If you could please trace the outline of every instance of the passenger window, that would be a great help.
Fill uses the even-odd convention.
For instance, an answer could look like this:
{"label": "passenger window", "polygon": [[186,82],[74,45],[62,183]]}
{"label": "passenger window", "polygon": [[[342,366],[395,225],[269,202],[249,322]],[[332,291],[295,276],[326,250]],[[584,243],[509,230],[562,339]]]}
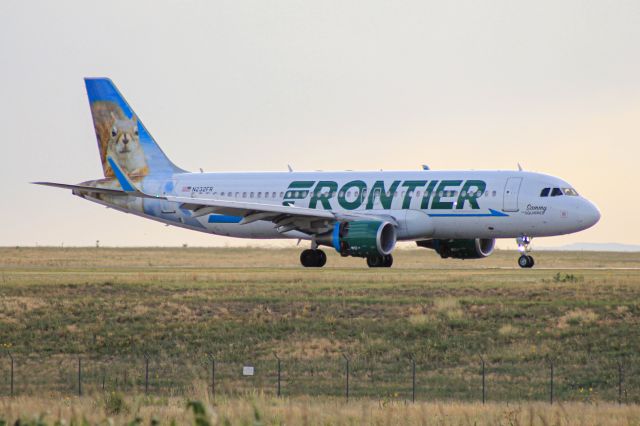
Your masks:
{"label": "passenger window", "polygon": [[283,192],[280,192],[280,198],[283,198]]}
{"label": "passenger window", "polygon": [[551,191],[551,195],[552,197],[556,196],[560,196],[563,195],[562,191],[558,188],[553,188],[552,193]]}
{"label": "passenger window", "polygon": [[257,194],[257,198],[261,198],[261,194],[263,193],[259,192]]}
{"label": "passenger window", "polygon": [[242,197],[245,198],[247,197],[247,193],[245,192],[244,191]]}
{"label": "passenger window", "polygon": [[492,190],[492,195],[494,198],[497,194],[495,190],[493,192]]}
{"label": "passenger window", "polygon": [[250,194],[250,198],[253,198],[254,196],[254,192],[251,192]]}
{"label": "passenger window", "polygon": [[415,195],[417,196],[415,197],[420,197],[421,193],[419,190],[417,191],[416,191]]}
{"label": "passenger window", "polygon": [[237,198],[239,198],[239,194],[241,193],[237,192],[235,194],[236,199]]}

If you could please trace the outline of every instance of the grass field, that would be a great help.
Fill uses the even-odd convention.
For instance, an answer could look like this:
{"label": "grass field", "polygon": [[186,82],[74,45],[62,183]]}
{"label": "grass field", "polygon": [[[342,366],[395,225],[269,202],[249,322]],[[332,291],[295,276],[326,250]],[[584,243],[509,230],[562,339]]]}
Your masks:
{"label": "grass field", "polygon": [[[640,253],[537,252],[534,270],[519,270],[514,252],[499,252],[481,261],[442,260],[429,250],[397,250],[393,269],[367,269],[361,259],[345,259],[328,252],[328,268],[307,270],[298,266],[299,249],[230,249],[0,248],[0,346],[10,351],[15,361],[15,399],[2,398],[2,411],[13,417],[51,404],[47,398],[64,402],[90,417],[106,415],[101,401],[113,391],[146,413],[179,407],[175,418],[189,415],[184,406],[187,397],[214,401],[210,390],[212,354],[216,363],[216,413],[238,410],[237,417],[253,422],[252,404],[244,395],[256,395],[261,414],[272,420],[300,412],[314,419],[330,405],[334,421],[374,411],[384,425],[386,416],[414,416],[417,424],[422,411],[435,414],[454,409],[452,423],[487,422],[518,409],[518,423],[534,416],[542,424],[556,423],[552,413],[577,419],[589,415],[593,425],[616,419],[639,419],[640,411],[635,405],[614,406],[622,389],[622,401],[632,405],[640,401],[640,269]],[[554,361],[554,394],[563,407],[551,411],[542,403],[549,399],[549,359]],[[0,395],[10,395],[9,356],[0,360]],[[486,362],[486,408],[476,405],[481,398],[480,355]],[[281,390],[286,399],[272,399],[276,389],[276,352],[282,365]],[[342,404],[345,387],[345,354],[350,360],[350,404]],[[411,356],[416,360],[416,397],[420,404],[406,405],[412,393]],[[78,356],[82,359],[83,393],[93,397],[76,398]],[[149,360],[149,397],[144,395],[145,355]],[[242,377],[242,365],[255,365],[256,376]],[[623,368],[621,387],[618,362]]]}

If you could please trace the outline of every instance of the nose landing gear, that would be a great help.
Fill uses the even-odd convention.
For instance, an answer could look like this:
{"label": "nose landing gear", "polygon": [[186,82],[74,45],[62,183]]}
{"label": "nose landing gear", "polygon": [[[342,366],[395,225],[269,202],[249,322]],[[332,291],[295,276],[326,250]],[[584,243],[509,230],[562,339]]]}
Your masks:
{"label": "nose landing gear", "polygon": [[522,268],[532,268],[535,263],[533,257],[527,254],[531,250],[530,248],[531,238],[527,236],[523,236],[516,239],[518,246],[518,250],[521,254],[518,260],[518,265]]}
{"label": "nose landing gear", "polygon": [[522,268],[529,268],[533,267],[535,263],[533,257],[529,255],[524,255],[524,254],[519,257],[518,261],[518,265]]}

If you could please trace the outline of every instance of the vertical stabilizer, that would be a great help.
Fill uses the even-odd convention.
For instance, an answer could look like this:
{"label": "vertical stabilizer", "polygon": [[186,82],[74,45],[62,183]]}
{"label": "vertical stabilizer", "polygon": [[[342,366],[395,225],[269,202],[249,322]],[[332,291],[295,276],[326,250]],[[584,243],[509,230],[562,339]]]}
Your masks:
{"label": "vertical stabilizer", "polygon": [[184,171],[173,164],[158,145],[110,79],[104,78],[85,78],[85,83],[88,96],[103,169],[105,177],[115,177],[114,171],[108,161],[108,157],[112,157],[129,176],[136,177],[142,177],[150,175],[180,173]]}

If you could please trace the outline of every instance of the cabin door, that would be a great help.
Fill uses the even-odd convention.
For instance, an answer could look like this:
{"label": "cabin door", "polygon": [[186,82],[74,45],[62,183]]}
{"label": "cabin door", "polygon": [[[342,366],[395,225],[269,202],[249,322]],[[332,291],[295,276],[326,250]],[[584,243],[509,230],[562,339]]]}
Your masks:
{"label": "cabin door", "polygon": [[504,189],[503,204],[503,211],[508,212],[516,212],[519,210],[518,203],[518,198],[520,187],[522,182],[522,178],[517,178],[508,178],[507,182]]}

